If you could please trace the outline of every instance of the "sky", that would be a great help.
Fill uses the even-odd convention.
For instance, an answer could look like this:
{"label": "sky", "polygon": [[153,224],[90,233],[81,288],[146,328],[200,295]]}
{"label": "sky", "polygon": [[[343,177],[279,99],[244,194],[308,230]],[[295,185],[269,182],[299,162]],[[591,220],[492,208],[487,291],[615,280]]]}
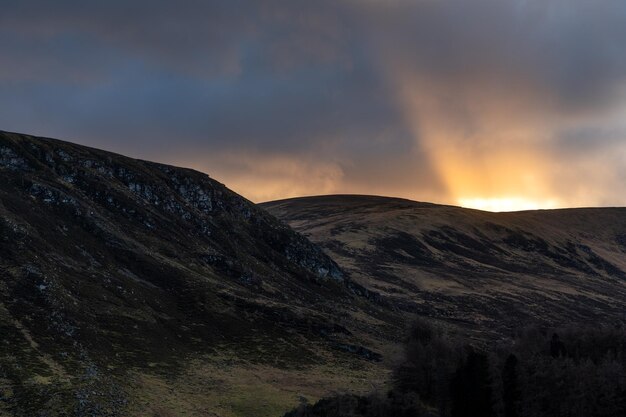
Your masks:
{"label": "sky", "polygon": [[306,195],[343,193],[387,195],[498,211],[557,207],[626,205],[626,3],[622,0],[197,0],[58,0],[52,1],[0,0],[0,130],[59,138],[132,156],[201,170],[254,202]]}

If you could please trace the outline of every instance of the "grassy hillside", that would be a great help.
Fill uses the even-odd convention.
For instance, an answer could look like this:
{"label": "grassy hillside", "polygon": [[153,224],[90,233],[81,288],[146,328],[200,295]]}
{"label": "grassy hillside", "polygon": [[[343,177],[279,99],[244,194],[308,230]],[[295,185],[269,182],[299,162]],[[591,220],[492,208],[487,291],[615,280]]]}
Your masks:
{"label": "grassy hillside", "polygon": [[577,209],[495,213],[382,197],[338,195],[294,199],[265,203],[263,207],[321,246],[357,282],[391,300],[400,310],[425,316],[488,336],[510,335],[517,328],[529,323],[560,325],[569,323],[626,322],[624,303],[626,296],[626,208]]}
{"label": "grassy hillside", "polygon": [[[199,172],[133,159],[56,140],[0,132],[0,411],[18,416],[168,415],[270,416],[295,406],[301,397],[313,398],[336,389],[360,389],[366,379],[380,380],[388,367],[379,360],[390,336],[400,334],[390,312],[370,301],[327,255],[301,235],[218,182]],[[303,373],[314,375],[316,383],[304,384],[296,380]],[[382,319],[386,326],[375,326],[370,321]]]}
{"label": "grassy hillside", "polygon": [[498,214],[380,197],[340,196],[293,199],[256,206],[203,173],[126,157],[57,140],[0,132],[0,416],[278,416],[300,404],[339,393],[365,393],[388,386],[390,371],[398,359],[407,324],[418,316],[461,330],[482,343],[509,335],[519,326],[531,323],[558,325],[569,322],[624,322],[626,289],[626,209],[567,210]]}

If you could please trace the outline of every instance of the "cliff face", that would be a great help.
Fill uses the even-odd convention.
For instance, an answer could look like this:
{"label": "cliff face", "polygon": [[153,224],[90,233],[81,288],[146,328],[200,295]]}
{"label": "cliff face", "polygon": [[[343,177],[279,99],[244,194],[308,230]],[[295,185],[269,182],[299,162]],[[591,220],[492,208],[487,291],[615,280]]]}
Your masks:
{"label": "cliff face", "polygon": [[[320,351],[338,351],[339,343],[358,346],[349,329],[337,323],[339,307],[360,302],[339,267],[315,245],[266,212],[200,172],[132,159],[64,142],[0,132],[0,326],[4,343],[0,344],[0,403],[19,415],[36,415],[43,410],[71,410],[80,416],[105,408],[114,415],[128,405],[128,394],[119,380],[127,369],[153,366],[172,367],[189,355],[215,352],[225,344],[249,358],[251,352],[268,348],[273,354],[257,357],[260,361],[281,359],[296,353],[313,360]],[[280,338],[290,338],[293,343],[275,343]]]}

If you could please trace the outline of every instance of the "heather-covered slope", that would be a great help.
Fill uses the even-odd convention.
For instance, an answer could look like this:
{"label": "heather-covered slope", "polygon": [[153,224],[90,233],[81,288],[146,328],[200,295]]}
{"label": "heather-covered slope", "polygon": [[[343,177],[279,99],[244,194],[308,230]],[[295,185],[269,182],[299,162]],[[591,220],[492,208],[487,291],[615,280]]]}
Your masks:
{"label": "heather-covered slope", "polygon": [[[235,415],[279,413],[296,404],[297,396],[312,393],[296,382],[292,392],[285,392],[287,384],[260,378],[256,383],[232,378],[282,371],[276,378],[290,378],[289,368],[337,362],[342,364],[363,363],[366,370],[377,356],[361,344],[374,327],[345,318],[351,312],[368,316],[369,302],[322,250],[263,210],[199,172],[129,158],[60,141],[0,132],[0,379],[0,415],[151,415]],[[250,408],[256,399],[238,398],[265,388],[273,395],[258,405],[271,407],[263,412]],[[340,377],[329,383],[326,374],[318,376],[321,385],[344,384]]]}
{"label": "heather-covered slope", "polygon": [[508,334],[517,327],[531,323],[559,325],[573,322],[608,323],[626,322],[626,208],[579,209],[494,213],[382,197],[337,195],[293,199],[266,203],[261,206],[322,246],[331,257],[360,284],[389,298],[401,310],[438,319],[486,334]]}
{"label": "heather-covered slope", "polygon": [[[337,196],[298,199],[269,203],[260,208],[200,172],[133,159],[56,140],[0,132],[0,416],[278,416],[307,398],[311,402],[334,391],[367,392],[385,382],[407,322],[418,314],[466,330],[481,338],[506,335],[519,324],[614,321],[623,323],[626,294],[626,209],[567,210],[498,214],[379,197]],[[317,245],[276,219],[274,215],[310,237]]]}

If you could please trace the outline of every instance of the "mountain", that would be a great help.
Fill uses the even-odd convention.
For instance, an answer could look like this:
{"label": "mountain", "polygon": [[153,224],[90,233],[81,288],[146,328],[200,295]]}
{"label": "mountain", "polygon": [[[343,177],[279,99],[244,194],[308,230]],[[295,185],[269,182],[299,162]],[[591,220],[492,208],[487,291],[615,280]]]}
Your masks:
{"label": "mountain", "polygon": [[57,140],[0,131],[0,417],[105,416],[171,417],[175,416],[266,417],[282,415],[288,410],[336,392],[357,395],[388,386],[390,372],[399,357],[407,326],[417,316],[465,331],[479,344],[509,336],[520,326],[532,323],[555,325],[566,323],[624,323],[626,292],[626,209],[580,209],[497,214],[382,197],[334,196],[294,199],[256,205],[200,172],[136,159]]}
{"label": "mountain", "polygon": [[152,416],[201,415],[219,416],[279,415],[296,404],[299,397],[316,398],[333,389],[367,387],[386,373],[376,342],[400,334],[395,313],[377,303],[317,246],[262,209],[200,172],[126,157],[57,140],[0,132],[0,416]]}
{"label": "mountain", "polygon": [[334,195],[291,199],[261,204],[264,208],[318,244],[358,283],[380,295],[406,314],[415,314],[472,332],[481,339],[512,335],[517,329],[530,324],[556,326],[570,323],[613,324],[626,322],[626,208],[594,208],[494,213],[383,197],[348,195]]}

